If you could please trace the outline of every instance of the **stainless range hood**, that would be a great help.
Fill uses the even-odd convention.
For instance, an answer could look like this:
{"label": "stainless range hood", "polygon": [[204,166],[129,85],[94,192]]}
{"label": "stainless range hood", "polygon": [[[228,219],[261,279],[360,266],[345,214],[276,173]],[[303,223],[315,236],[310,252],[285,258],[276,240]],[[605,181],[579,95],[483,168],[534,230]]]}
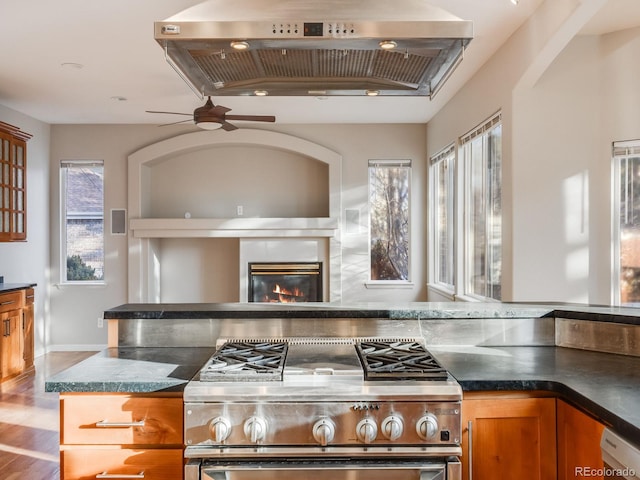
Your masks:
{"label": "stainless range hood", "polygon": [[455,69],[473,35],[473,24],[420,0],[209,0],[186,10],[164,21],[155,23],[155,39],[164,49],[167,60],[193,89],[201,96],[248,95],[303,96],[374,95],[433,96]]}

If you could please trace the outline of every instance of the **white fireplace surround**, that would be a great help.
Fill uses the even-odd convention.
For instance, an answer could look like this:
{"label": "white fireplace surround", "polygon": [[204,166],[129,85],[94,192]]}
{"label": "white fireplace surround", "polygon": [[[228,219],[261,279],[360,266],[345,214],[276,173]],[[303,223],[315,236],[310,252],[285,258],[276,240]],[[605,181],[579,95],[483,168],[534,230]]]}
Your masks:
{"label": "white fireplace surround", "polygon": [[[339,301],[341,297],[341,238],[340,229],[342,156],[320,145],[290,135],[262,130],[240,129],[231,132],[217,131],[199,131],[170,138],[145,147],[128,156],[128,208],[129,212],[128,289],[128,301],[132,303],[159,303],[161,289],[157,250],[159,240],[169,238],[240,238],[239,270],[240,274],[239,303],[248,301],[247,269],[249,261],[319,261],[323,262],[324,301]],[[327,164],[329,184],[329,217],[301,218],[149,218],[150,211],[148,186],[153,165],[174,156],[192,151],[221,147],[246,146],[273,148],[301,154]]]}

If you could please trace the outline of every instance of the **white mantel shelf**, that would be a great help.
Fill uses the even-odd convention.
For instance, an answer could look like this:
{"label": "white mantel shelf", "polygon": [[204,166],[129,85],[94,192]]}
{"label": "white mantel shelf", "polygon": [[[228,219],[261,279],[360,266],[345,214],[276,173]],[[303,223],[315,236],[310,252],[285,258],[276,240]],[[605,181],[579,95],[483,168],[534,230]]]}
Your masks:
{"label": "white mantel shelf", "polygon": [[338,219],[326,217],[314,218],[264,218],[248,217],[244,218],[140,218],[130,219],[130,230],[135,238],[232,238],[265,237],[334,237],[338,228]]}

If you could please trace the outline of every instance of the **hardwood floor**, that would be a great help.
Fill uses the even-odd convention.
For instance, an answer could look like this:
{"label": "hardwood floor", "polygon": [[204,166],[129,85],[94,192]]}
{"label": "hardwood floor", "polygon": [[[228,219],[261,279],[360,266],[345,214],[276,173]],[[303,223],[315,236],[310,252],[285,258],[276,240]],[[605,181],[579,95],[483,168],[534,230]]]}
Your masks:
{"label": "hardwood floor", "polygon": [[48,393],[44,391],[44,383],[46,378],[94,354],[96,352],[53,352],[35,359],[36,374],[18,381],[0,384],[0,478],[4,480],[32,479],[39,480],[52,480],[60,478],[59,469],[59,401],[57,393]]}

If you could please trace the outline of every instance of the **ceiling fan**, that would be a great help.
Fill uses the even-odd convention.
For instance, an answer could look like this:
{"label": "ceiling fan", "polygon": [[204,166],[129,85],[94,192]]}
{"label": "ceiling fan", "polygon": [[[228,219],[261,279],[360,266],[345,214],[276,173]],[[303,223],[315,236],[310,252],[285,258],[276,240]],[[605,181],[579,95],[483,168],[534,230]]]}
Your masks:
{"label": "ceiling fan", "polygon": [[192,119],[180,121],[162,125],[162,126],[173,125],[192,121],[200,128],[207,130],[214,130],[220,128],[227,131],[237,130],[237,127],[226,120],[252,121],[265,122],[275,122],[275,116],[247,115],[226,115],[232,109],[219,105],[214,105],[209,95],[205,104],[195,109],[193,114],[176,112],[156,111],[145,111],[148,113],[156,113],[191,116]]}

